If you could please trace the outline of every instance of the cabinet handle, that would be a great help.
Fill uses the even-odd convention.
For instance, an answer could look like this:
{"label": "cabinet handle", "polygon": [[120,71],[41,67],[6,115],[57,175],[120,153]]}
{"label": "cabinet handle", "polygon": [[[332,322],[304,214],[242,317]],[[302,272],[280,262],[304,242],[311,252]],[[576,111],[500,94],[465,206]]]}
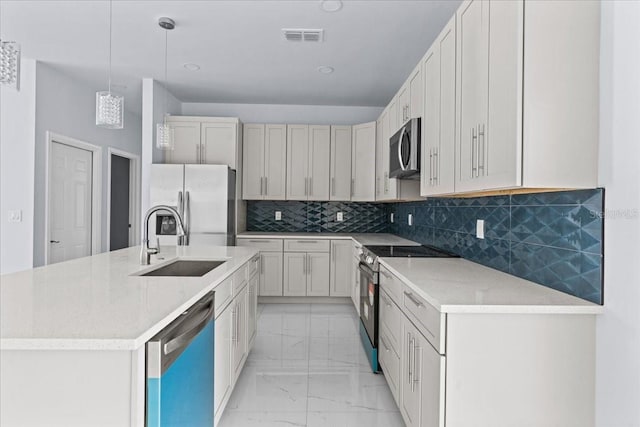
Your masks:
{"label": "cabinet handle", "polygon": [[438,161],[439,157],[438,148],[434,148],[434,160],[433,171],[434,179],[433,177],[434,183],[434,185],[438,185],[439,179],[439,166]]}
{"label": "cabinet handle", "polygon": [[311,260],[310,255],[306,255],[308,260],[308,275],[311,275],[312,273],[312,264]]}
{"label": "cabinet handle", "polygon": [[430,185],[433,185],[433,150],[431,147],[429,150],[429,166],[430,168],[429,173],[430,171],[429,179]]}
{"label": "cabinet handle", "polygon": [[264,178],[265,186],[265,190],[264,192],[265,196],[268,195],[268,178],[266,175]]}
{"label": "cabinet handle", "polygon": [[476,133],[476,129],[472,127],[471,132],[471,149],[472,153],[471,158],[471,165],[472,175],[471,173],[472,178],[477,176],[476,175],[477,170],[476,163],[476,145],[475,143],[477,138]]}
{"label": "cabinet handle", "polygon": [[331,195],[335,196],[335,177],[332,177],[331,180]]}
{"label": "cabinet handle", "polygon": [[412,352],[411,350],[412,340],[411,335],[408,331],[407,336],[407,356],[408,376],[408,384],[411,384],[412,380],[412,369],[411,356]]}
{"label": "cabinet handle", "polygon": [[380,274],[387,279],[392,279],[392,276],[391,276],[383,271],[380,271]]}
{"label": "cabinet handle", "polygon": [[305,187],[304,191],[304,195],[307,196],[308,194],[308,178],[305,177],[304,180],[304,185]]}
{"label": "cabinet handle", "polygon": [[236,324],[237,326],[236,317],[237,319],[236,313],[237,305],[233,308],[232,313],[232,342],[235,344],[237,340],[236,337]]}
{"label": "cabinet handle", "polygon": [[261,258],[258,260],[260,261],[259,266],[260,264],[260,274],[263,275],[264,275],[264,261],[263,263]]}
{"label": "cabinet handle", "polygon": [[379,337],[380,342],[381,342],[384,347],[386,352],[389,352],[390,351],[389,348],[386,343],[382,337]]}
{"label": "cabinet handle", "polygon": [[418,307],[422,307],[423,306],[422,302],[421,302],[414,297],[413,294],[408,292],[404,291],[404,295]]}
{"label": "cabinet handle", "polygon": [[201,152],[201,163],[207,163],[206,154],[206,144],[201,144],[202,151]]}
{"label": "cabinet handle", "polygon": [[307,258],[306,253],[303,259],[303,275],[307,276]]}
{"label": "cabinet handle", "polygon": [[[478,135],[478,176],[481,168],[484,176],[485,174],[484,166],[485,144],[485,124],[479,124],[478,127],[479,128]],[[482,137],[482,141],[480,143],[480,137]]]}
{"label": "cabinet handle", "polygon": [[313,184],[312,177],[307,178],[309,179],[309,195],[312,195],[313,193]]}
{"label": "cabinet handle", "polygon": [[195,145],[196,155],[196,163],[200,163],[200,145],[198,144]]}
{"label": "cabinet handle", "polygon": [[354,195],[355,179],[356,178],[352,178],[351,181],[351,187],[350,191],[352,198]]}
{"label": "cabinet handle", "polygon": [[380,297],[384,302],[387,307],[391,308],[391,305],[387,298],[380,293],[379,295]]}
{"label": "cabinet handle", "polygon": [[417,350],[420,348],[416,345],[415,341],[415,337],[413,340],[413,366],[412,373],[413,379],[412,377],[411,387],[412,391],[415,391],[415,385],[419,380],[419,375],[416,375],[417,367]]}

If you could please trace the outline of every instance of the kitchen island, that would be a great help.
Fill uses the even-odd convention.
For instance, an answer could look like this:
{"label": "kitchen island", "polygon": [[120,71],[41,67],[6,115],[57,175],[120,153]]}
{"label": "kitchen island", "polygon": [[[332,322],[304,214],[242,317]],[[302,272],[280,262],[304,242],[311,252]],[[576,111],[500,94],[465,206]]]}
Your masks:
{"label": "kitchen island", "polygon": [[[0,408],[0,425],[94,425],[143,426],[145,421],[145,343],[205,295],[223,285],[226,293],[229,282],[249,275],[249,264],[258,252],[252,248],[203,246],[173,247],[166,246],[157,256],[151,256],[151,265],[143,266],[139,264],[139,246],[2,276],[0,288]],[[146,277],[141,275],[177,259],[200,260],[225,260],[223,264],[200,277]],[[228,293],[235,291],[236,286],[230,285]]]}

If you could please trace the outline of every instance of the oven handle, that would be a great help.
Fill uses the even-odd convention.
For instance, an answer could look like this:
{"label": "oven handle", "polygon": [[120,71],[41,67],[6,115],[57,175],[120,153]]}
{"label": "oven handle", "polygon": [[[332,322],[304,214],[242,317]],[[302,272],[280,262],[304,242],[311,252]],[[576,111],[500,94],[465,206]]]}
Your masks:
{"label": "oven handle", "polygon": [[375,281],[375,273],[366,263],[360,262],[359,264],[359,268],[360,272],[364,274],[371,279]]}

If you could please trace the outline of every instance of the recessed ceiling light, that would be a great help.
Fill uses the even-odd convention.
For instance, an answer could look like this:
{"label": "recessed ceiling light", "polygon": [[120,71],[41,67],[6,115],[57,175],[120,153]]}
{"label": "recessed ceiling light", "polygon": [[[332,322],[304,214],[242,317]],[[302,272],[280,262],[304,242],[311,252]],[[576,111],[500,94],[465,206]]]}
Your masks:
{"label": "recessed ceiling light", "polygon": [[330,66],[322,66],[318,67],[317,71],[323,74],[330,74],[334,72],[334,68]]}
{"label": "recessed ceiling light", "polygon": [[324,11],[329,12],[335,12],[339,11],[342,7],[342,1],[338,0],[325,0],[321,1],[321,7]]}
{"label": "recessed ceiling light", "polygon": [[200,70],[201,67],[197,64],[193,63],[186,63],[185,65],[184,63],[184,68],[190,71],[196,71]]}

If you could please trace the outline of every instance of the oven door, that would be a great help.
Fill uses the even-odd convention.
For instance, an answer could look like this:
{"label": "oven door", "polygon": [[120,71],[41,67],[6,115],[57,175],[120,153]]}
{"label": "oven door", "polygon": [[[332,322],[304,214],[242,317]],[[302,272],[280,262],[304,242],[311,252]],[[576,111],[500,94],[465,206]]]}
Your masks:
{"label": "oven door", "polygon": [[374,271],[367,265],[361,262],[359,265],[360,281],[360,318],[369,338],[371,344],[373,348],[377,348],[378,334],[378,295],[379,291],[378,286],[378,273]]}

